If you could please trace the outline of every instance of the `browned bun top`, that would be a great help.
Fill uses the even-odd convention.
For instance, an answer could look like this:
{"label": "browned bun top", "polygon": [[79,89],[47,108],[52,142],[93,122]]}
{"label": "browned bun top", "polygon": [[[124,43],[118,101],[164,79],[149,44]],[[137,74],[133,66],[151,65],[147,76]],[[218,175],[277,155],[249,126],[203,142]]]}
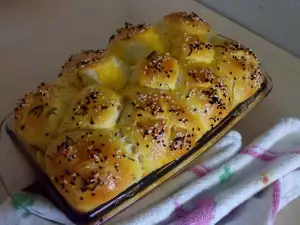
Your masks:
{"label": "browned bun top", "polygon": [[170,41],[171,50],[170,51],[172,55],[181,60],[192,64],[195,63],[199,63],[208,64],[212,63],[215,57],[215,51],[211,43],[208,41],[198,36],[188,35],[186,34],[182,36],[177,38],[172,38],[172,41]]}
{"label": "browned bun top", "polygon": [[128,102],[126,105],[119,123],[119,126],[126,137],[132,142],[135,147],[137,154],[145,175],[167,163],[178,158],[188,151],[195,143],[202,134],[202,127],[197,117],[187,109],[187,105],[176,96],[169,92],[145,88],[138,86],[129,86],[124,92]]}
{"label": "browned bun top", "polygon": [[105,50],[86,50],[79,53],[72,55],[64,65],[62,71],[62,73],[72,73],[77,72],[79,68],[81,68],[85,67],[89,65],[92,65],[99,62],[103,60]]}
{"label": "browned bun top", "polygon": [[74,94],[78,92],[74,89],[54,84],[47,84],[43,83],[38,86],[37,90],[26,95],[20,101],[18,105],[15,109],[14,129],[19,136],[26,142],[31,145],[37,147],[42,150],[46,149],[47,145],[52,138],[56,136],[58,128],[63,118],[63,116],[66,110],[66,104],[72,99]]}
{"label": "browned bun top", "polygon": [[99,85],[92,85],[88,86],[76,95],[74,100],[67,111],[61,126],[60,129],[62,132],[69,131],[76,129],[107,129],[115,127],[121,110],[121,96],[120,96],[112,90]]}
{"label": "browned bun top", "polygon": [[115,34],[111,36],[109,41],[110,43],[119,41],[131,39],[133,37],[146,31],[146,30],[151,28],[152,27],[148,24],[144,24],[134,25],[126,22],[124,27],[117,29],[116,34]]}
{"label": "browned bun top", "polygon": [[230,91],[227,86],[224,80],[214,74],[212,70],[206,67],[200,66],[190,66],[186,68],[184,75],[184,85],[182,89],[185,94],[185,99],[189,108],[200,120],[205,132],[211,129],[221,121],[228,113],[232,109],[229,95]]}
{"label": "browned bun top", "polygon": [[136,182],[140,179],[142,174],[140,165],[135,157],[132,153],[131,145],[124,141],[117,130],[104,131],[80,130],[65,134],[52,141],[46,153],[46,171],[49,176],[58,190],[75,209],[80,212],[87,212],[104,203],[113,198],[132,184]]}
{"label": "browned bun top", "polygon": [[65,86],[70,86],[76,88],[80,90],[89,85],[96,84],[100,84],[104,86],[112,89],[117,90],[121,89],[126,84],[128,72],[129,68],[124,62],[113,54],[105,50],[86,50],[79,53],[71,56],[65,64],[63,65],[62,70],[59,76],[58,82]]}
{"label": "browned bun top", "polygon": [[80,71],[81,71],[86,67],[92,66],[102,61],[103,61],[104,54],[104,50],[87,50],[70,56],[70,58],[65,63],[62,67],[61,73],[59,75],[59,82],[65,85],[67,84],[79,89],[81,89],[85,86],[86,86],[88,81],[86,80],[81,76]]}
{"label": "browned bun top", "polygon": [[108,46],[108,50],[119,57],[123,60],[130,65],[135,65],[138,61],[142,59],[151,53],[151,52],[156,51],[160,53],[164,52],[165,47],[159,35],[153,26],[147,25],[146,24],[134,25],[125,22],[125,27],[118,29],[116,34],[111,37]]}
{"label": "browned bun top", "polygon": [[263,81],[260,73],[259,62],[258,58],[251,49],[245,47],[238,43],[234,41],[223,38],[218,38],[214,45],[217,53],[216,60],[216,65],[215,70],[216,74],[226,80],[227,86],[233,90],[231,93],[232,103],[234,107],[239,103],[247,99],[255,93],[260,87]]}
{"label": "browned bun top", "polygon": [[180,12],[177,12],[166,15],[163,19],[163,21],[168,23],[171,25],[168,25],[170,29],[180,30],[186,33],[196,35],[204,35],[208,34],[211,30],[211,29],[210,25],[201,18],[195,13]]}
{"label": "browned bun top", "polygon": [[138,77],[138,81],[141,86],[165,90],[175,90],[177,81],[180,71],[178,61],[174,58],[168,53],[164,54],[160,54],[154,51],[149,55],[145,58],[140,61],[136,67],[134,73],[136,73],[136,77]]}

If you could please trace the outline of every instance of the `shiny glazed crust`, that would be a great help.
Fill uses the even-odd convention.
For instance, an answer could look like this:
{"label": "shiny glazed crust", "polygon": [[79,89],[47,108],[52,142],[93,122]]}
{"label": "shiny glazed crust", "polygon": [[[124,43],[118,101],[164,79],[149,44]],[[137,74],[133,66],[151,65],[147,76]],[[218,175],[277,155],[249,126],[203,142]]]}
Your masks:
{"label": "shiny glazed crust", "polygon": [[119,122],[119,126],[123,134],[130,140],[131,140],[143,169],[144,176],[165,164],[172,161],[187,152],[203,134],[200,120],[192,112],[187,109],[185,102],[171,92],[145,88],[138,86],[129,86],[124,91],[124,97],[127,101]]}
{"label": "shiny glazed crust", "polygon": [[117,122],[117,120],[121,111],[121,97],[112,90],[99,85],[91,85],[86,87],[80,92],[75,96],[73,103],[70,104],[60,128],[61,132],[71,131],[77,129],[105,129],[114,128]]}
{"label": "shiny glazed crust", "polygon": [[154,51],[160,52],[164,52],[165,49],[161,38],[153,26],[144,24],[136,25],[137,26],[127,23],[126,22],[124,27],[117,30],[117,33],[111,37],[107,48],[109,52],[111,52],[119,57],[123,60],[130,65],[134,65],[138,63],[138,61],[142,59]]}
{"label": "shiny glazed crust", "polygon": [[67,85],[79,89],[79,90],[88,85],[96,84],[100,84],[115,90],[121,89],[125,85],[129,70],[128,66],[120,59],[116,57],[112,54],[105,50],[87,50],[80,53],[71,56],[66,63],[62,66],[62,70],[60,74],[57,82],[64,86]]}
{"label": "shiny glazed crust", "polygon": [[76,210],[82,212],[91,211],[99,205],[111,199],[141,178],[142,172],[140,165],[137,160],[132,154],[131,145],[125,142],[118,131],[113,129],[109,131],[105,130],[102,131],[80,130],[69,133],[66,133],[52,142],[49,147],[46,154],[46,172],[50,177],[57,189]]}
{"label": "shiny glazed crust", "polygon": [[47,84],[43,83],[38,86],[37,90],[26,95],[20,101],[15,109],[15,114],[14,129],[18,136],[27,143],[36,147],[43,151],[46,151],[47,146],[56,135],[59,127],[63,119],[68,103],[78,91],[70,87],[66,87],[56,84]]}
{"label": "shiny glazed crust", "polygon": [[[163,21],[169,29],[170,30],[174,29],[175,30],[180,30],[184,32],[189,34],[200,35],[207,35],[211,30],[211,26],[196,14],[195,13],[179,12],[175,12],[177,13],[173,13],[166,15],[163,19]],[[168,32],[168,29],[166,29],[166,32]]]}
{"label": "shiny glazed crust", "polygon": [[176,87],[177,81],[180,71],[178,61],[174,58],[168,53],[160,54],[154,51],[145,58],[138,63],[135,69],[133,76],[138,78],[138,83],[142,86],[156,89],[169,90],[174,90]]}
{"label": "shiny glazed crust", "polygon": [[112,199],[145,176],[159,168],[179,158],[188,152],[205,133],[213,128],[233,110],[235,106],[251,97],[261,86],[263,79],[260,73],[259,62],[253,51],[236,42],[214,34],[209,24],[193,13],[178,12],[167,15],[154,26],[142,24],[137,26],[127,23],[111,37],[105,50],[85,51],[70,57],[63,67],[56,84],[42,84],[36,92],[28,94],[21,100],[16,109],[15,130],[19,137],[28,144],[36,146],[45,152],[44,158],[46,171],[57,189],[73,208],[80,212],[87,212]]}

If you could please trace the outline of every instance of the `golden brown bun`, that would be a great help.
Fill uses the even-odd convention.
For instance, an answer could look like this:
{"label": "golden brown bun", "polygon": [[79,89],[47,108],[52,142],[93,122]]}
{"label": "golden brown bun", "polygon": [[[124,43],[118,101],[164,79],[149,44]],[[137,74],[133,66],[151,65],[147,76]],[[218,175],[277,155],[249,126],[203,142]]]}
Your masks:
{"label": "golden brown bun", "polygon": [[194,66],[188,66],[184,73],[184,86],[182,86],[182,92],[185,93],[185,99],[189,108],[200,120],[205,132],[213,128],[217,124],[229,113],[231,109],[230,98],[229,94],[230,92],[223,79],[216,76],[209,68],[196,65]]}
{"label": "golden brown bun", "polygon": [[255,93],[260,87],[262,82],[263,82],[259,67],[259,62],[256,56],[251,49],[246,48],[238,43],[237,42],[222,38],[218,38],[214,45],[217,53],[216,60],[216,65],[214,69],[216,74],[220,77],[226,82],[229,89],[233,90],[230,94],[233,107],[247,99]]}
{"label": "golden brown bun", "polygon": [[115,90],[121,89],[126,83],[127,78],[129,70],[128,66],[121,60],[112,54],[104,50],[88,50],[82,52],[78,54],[72,55],[62,68],[62,71],[59,77],[59,83],[72,86],[78,89],[82,89],[84,87],[88,85],[95,84],[100,84],[106,87],[111,88]]}
{"label": "golden brown bun", "polygon": [[[191,37],[196,37],[194,39],[201,39],[201,43],[209,40],[213,33],[209,24],[202,20],[199,16],[194,13],[189,14],[185,12],[175,12],[177,13],[172,13],[165,16],[155,27],[161,38],[165,46],[168,51],[174,51],[175,55],[174,56],[178,57],[183,58],[189,54],[190,46],[188,45],[195,41],[190,38]],[[187,38],[190,43],[189,44]]]}
{"label": "golden brown bun", "polygon": [[174,90],[176,87],[177,80],[179,73],[179,66],[177,60],[168,53],[164,54],[159,54],[154,51],[149,55],[138,63],[134,71],[135,74],[131,75],[138,78],[138,83],[143,86],[156,89],[169,90]]}
{"label": "golden brown bun", "polygon": [[201,35],[199,36],[207,35],[211,30],[211,26],[196,14],[195,13],[179,12],[175,12],[177,13],[173,13],[166,15],[161,23],[163,24],[166,33],[168,32],[173,34],[176,35],[176,32],[181,32],[186,33],[192,35]]}
{"label": "golden brown bun", "polygon": [[162,42],[158,34],[152,26],[144,24],[137,25],[135,26],[131,24],[126,23],[124,28],[118,29],[116,34],[111,37],[110,42],[107,48],[112,52],[117,55],[130,65],[134,65],[141,59],[145,57],[154,51],[160,52],[164,52],[164,47]]}
{"label": "golden brown bun", "polygon": [[15,110],[15,114],[14,129],[17,134],[21,139],[29,144],[34,146],[42,150],[46,150],[47,145],[56,135],[58,130],[57,130],[63,118],[68,103],[73,97],[77,93],[76,90],[69,87],[67,88],[59,85],[51,84],[46,84],[42,83],[35,92],[32,92],[28,94],[22,99]]}
{"label": "golden brown bun", "polygon": [[131,145],[124,141],[117,130],[105,130],[101,131],[81,130],[65,134],[53,141],[49,146],[46,153],[46,172],[60,193],[69,203],[73,208],[80,212],[87,212],[92,210],[98,206],[112,199],[132,184],[141,179],[141,169],[137,160],[131,153]]}
{"label": "golden brown bun", "polygon": [[185,154],[192,147],[202,134],[202,129],[198,119],[189,111],[183,101],[170,93],[151,89],[143,88],[139,86],[128,86],[124,91],[125,97],[128,101],[123,112],[122,117],[118,125],[121,129],[123,133],[134,146],[145,175],[174,160]]}
{"label": "golden brown bun", "polygon": [[92,85],[85,88],[76,96],[72,105],[70,105],[62,123],[60,130],[64,132],[69,131],[76,129],[104,129],[113,128],[115,125],[119,116],[121,109],[121,97],[112,90],[103,87],[99,85]]}
{"label": "golden brown bun", "polygon": [[183,61],[187,61],[190,63],[200,63],[209,64],[213,62],[215,54],[215,52],[212,45],[207,41],[202,39],[197,36],[192,36],[185,34],[185,35],[174,38],[173,39],[169,41],[171,49],[170,51],[172,55],[179,59]]}

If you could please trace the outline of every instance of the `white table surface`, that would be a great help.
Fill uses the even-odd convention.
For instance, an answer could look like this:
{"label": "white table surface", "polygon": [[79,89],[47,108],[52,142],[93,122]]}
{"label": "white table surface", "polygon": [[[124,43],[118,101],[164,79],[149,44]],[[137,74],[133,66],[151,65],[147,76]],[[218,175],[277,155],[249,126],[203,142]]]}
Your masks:
{"label": "white table surface", "polygon": [[[96,48],[103,48],[111,34],[126,21],[134,23],[149,22],[155,21],[164,14],[174,11],[193,11],[205,18],[216,29],[221,33],[239,41],[245,45],[251,47],[258,55],[269,73],[273,79],[274,89],[270,96],[251,112],[236,128],[243,134],[244,143],[248,142],[282,117],[291,116],[300,116],[298,83],[300,83],[300,60],[281,49],[253,34],[236,24],[199,4],[192,0],[117,0],[101,1],[97,0],[85,1],[80,0],[50,1],[33,0],[23,1],[12,0],[0,2],[0,103],[0,117],[3,117],[14,108],[16,99],[32,89],[40,82],[54,80],[59,72],[61,66],[71,53],[77,52],[83,49]],[[300,200],[296,201],[280,213],[276,225],[294,225],[299,224],[298,220],[297,209],[300,204]],[[5,197],[3,191],[0,195],[0,200]]]}

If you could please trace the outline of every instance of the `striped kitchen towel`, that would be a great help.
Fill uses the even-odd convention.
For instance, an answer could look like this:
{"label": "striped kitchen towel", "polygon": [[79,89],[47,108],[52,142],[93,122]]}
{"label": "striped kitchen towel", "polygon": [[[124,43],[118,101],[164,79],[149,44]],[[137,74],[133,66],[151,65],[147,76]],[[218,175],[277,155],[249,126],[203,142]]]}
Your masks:
{"label": "striped kitchen towel", "polygon": [[185,183],[184,187],[177,190],[170,190],[168,197],[156,203],[133,216],[124,219],[117,224],[131,224],[146,224],[195,225],[210,225],[214,224],[223,225],[266,225],[273,224],[277,212],[291,201],[300,195],[300,145],[300,121],[297,119],[289,118],[282,120],[276,125],[256,139],[248,146],[240,150],[239,153],[217,168],[211,168],[205,163],[201,164],[190,171],[180,175],[180,179],[176,179],[178,184],[193,172],[195,174],[194,178]]}
{"label": "striped kitchen towel", "polygon": [[[241,149],[241,137],[238,132],[232,131],[225,136],[214,146],[202,156],[199,164],[190,168],[154,191],[140,201],[134,204],[121,214],[112,219],[108,224],[129,225],[155,225],[210,225],[214,224],[223,225],[269,225],[273,223],[278,211],[300,195],[300,119],[289,118],[283,120],[252,142],[249,146]],[[0,207],[0,218],[1,224],[51,224],[50,220],[62,224],[72,224],[67,218],[46,199],[39,196],[31,196],[23,192],[16,196],[21,199],[18,203],[23,202],[23,207],[16,205],[12,199],[7,199]],[[41,218],[46,219],[42,223]],[[10,223],[2,223],[5,221]],[[38,217],[32,215],[39,215]]]}

